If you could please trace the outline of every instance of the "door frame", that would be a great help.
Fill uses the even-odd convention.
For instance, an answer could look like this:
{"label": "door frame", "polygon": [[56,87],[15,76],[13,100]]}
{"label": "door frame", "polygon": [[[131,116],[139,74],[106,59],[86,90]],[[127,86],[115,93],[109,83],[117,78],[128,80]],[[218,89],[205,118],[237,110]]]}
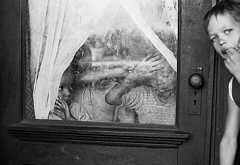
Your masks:
{"label": "door frame", "polygon": [[[18,121],[8,126],[8,130],[9,134],[17,138],[21,141],[52,142],[56,143],[56,138],[59,143],[64,142],[109,145],[149,147],[154,148],[176,148],[178,151],[178,163],[183,165],[195,163],[199,164],[209,164],[213,159],[209,157],[213,154],[213,138],[212,131],[215,130],[213,118],[216,114],[214,104],[213,95],[215,94],[214,83],[216,72],[216,61],[205,33],[203,29],[199,24],[206,9],[212,6],[213,1],[201,0],[192,1],[186,0],[179,0],[179,39],[180,37],[178,52],[178,78],[181,77],[178,81],[178,98],[184,98],[184,101],[177,101],[177,121],[175,126],[136,126],[129,124],[107,124],[109,123],[100,124],[80,122],[64,122],[33,120],[25,120],[23,112],[26,108],[22,99],[24,95],[24,88],[26,81],[25,75],[26,71],[24,66],[25,60],[25,53],[27,49],[25,34],[26,19],[27,17],[24,9],[26,6],[26,0],[18,1],[21,11],[22,28],[21,41],[22,52],[19,52],[18,59],[18,66],[21,71],[18,75],[19,79],[18,83],[21,84],[18,91],[18,97],[17,104],[19,105],[17,117]],[[205,86],[197,93],[201,93],[200,100],[202,105],[199,113],[188,113],[194,111],[192,104],[188,102],[190,98],[186,97],[194,90],[189,86],[188,81],[190,75],[195,72],[197,67],[201,67],[204,69],[201,72],[205,80]],[[189,153],[195,153],[196,160],[189,160]],[[195,152],[198,147],[199,151]]]}

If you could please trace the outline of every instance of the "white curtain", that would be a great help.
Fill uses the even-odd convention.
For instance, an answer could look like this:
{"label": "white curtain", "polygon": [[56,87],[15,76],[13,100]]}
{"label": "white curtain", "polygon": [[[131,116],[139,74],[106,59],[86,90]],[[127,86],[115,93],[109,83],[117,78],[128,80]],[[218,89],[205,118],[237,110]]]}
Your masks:
{"label": "white curtain", "polygon": [[49,110],[53,108],[58,92],[58,88],[62,74],[69,65],[72,60],[74,55],[78,48],[84,43],[88,36],[94,28],[104,9],[110,0],[102,0],[102,3],[97,3],[97,7],[96,4],[97,0],[29,0],[30,25],[31,29],[30,33],[31,35],[31,69],[34,80],[33,98],[34,100],[34,108],[36,119],[46,119],[48,115]]}
{"label": "white curtain", "polygon": [[138,27],[152,43],[155,47],[166,59],[172,68],[176,71],[177,71],[177,61],[175,57],[173,52],[161,41],[151,28],[146,22],[143,18],[139,5],[138,6],[137,0],[130,0],[132,1],[126,0],[123,0],[119,1],[131,17],[132,19]]}
{"label": "white curtain", "polygon": [[[86,40],[89,35],[96,29],[100,19],[107,11],[110,2],[115,2],[123,7],[138,27],[162,54],[173,68],[176,72],[177,61],[173,54],[156,35],[143,19],[141,15],[138,3],[134,0],[29,0],[31,47],[31,76],[34,81],[34,85],[33,94],[35,115],[37,119],[46,119],[50,110],[53,108],[58,92],[58,88],[62,74],[69,65],[73,58],[75,53]],[[113,13],[109,18],[113,16]]]}

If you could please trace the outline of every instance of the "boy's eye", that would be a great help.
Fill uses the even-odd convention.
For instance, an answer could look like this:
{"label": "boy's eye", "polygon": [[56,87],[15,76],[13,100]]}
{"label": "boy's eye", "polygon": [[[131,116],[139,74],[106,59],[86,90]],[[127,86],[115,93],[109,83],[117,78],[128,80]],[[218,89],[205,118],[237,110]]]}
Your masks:
{"label": "boy's eye", "polygon": [[224,32],[224,34],[228,34],[233,30],[231,29],[225,29]]}
{"label": "boy's eye", "polygon": [[210,40],[212,43],[216,42],[217,37],[213,36],[215,37],[211,37]]}
{"label": "boy's eye", "polygon": [[59,91],[63,90],[63,86],[61,86],[63,85],[59,86]]}

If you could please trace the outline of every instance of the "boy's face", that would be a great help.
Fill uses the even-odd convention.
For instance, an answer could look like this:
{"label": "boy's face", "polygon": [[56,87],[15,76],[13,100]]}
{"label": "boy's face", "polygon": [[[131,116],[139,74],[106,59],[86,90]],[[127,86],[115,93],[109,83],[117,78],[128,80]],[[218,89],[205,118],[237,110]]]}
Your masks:
{"label": "boy's face", "polygon": [[228,55],[228,52],[231,52],[233,49],[238,50],[240,46],[240,23],[235,21],[233,17],[230,14],[226,13],[224,14],[220,14],[216,16],[214,15],[210,17],[208,26],[207,28],[210,39],[211,40],[214,47],[218,54],[222,56],[225,60]]}
{"label": "boy's face", "polygon": [[59,88],[58,95],[59,96],[65,101],[66,101],[66,102],[70,100],[71,92],[71,87],[67,85],[63,84],[61,84]]}
{"label": "boy's face", "polygon": [[71,86],[73,79],[72,81],[72,77],[71,73],[65,72],[64,73],[62,76],[59,88],[58,95],[59,96],[63,99],[63,100],[68,101],[70,100],[71,92],[72,88],[71,90]]}

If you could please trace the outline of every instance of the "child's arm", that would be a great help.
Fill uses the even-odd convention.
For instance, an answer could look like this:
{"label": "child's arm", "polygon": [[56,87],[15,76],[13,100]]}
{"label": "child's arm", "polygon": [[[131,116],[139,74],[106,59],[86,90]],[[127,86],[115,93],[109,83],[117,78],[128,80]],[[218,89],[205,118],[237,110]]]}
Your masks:
{"label": "child's arm", "polygon": [[124,80],[120,83],[119,84],[115,84],[107,93],[105,97],[105,99],[108,104],[115,105],[120,105],[122,96],[127,93],[133,88],[137,86],[136,82],[143,82],[141,81],[145,79],[151,77],[155,71],[160,70],[162,66],[162,61],[160,56],[156,55],[149,55],[140,62],[129,72],[127,74]]}
{"label": "child's arm", "polygon": [[233,165],[237,147],[237,138],[239,130],[240,111],[240,109],[230,97],[228,97],[228,111],[226,120],[225,131],[223,137],[221,141],[220,148],[220,165]]}

